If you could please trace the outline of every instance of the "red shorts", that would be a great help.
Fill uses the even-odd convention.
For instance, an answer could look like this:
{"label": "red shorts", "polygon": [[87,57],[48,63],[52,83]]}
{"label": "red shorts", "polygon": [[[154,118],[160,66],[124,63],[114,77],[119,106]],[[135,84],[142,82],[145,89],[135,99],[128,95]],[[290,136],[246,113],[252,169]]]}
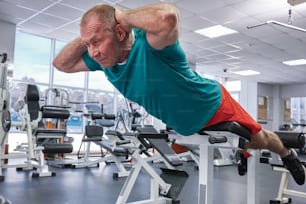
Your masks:
{"label": "red shorts", "polygon": [[232,98],[228,91],[221,85],[222,89],[222,100],[220,106],[212,118],[205,126],[206,127],[210,126],[226,121],[235,121],[247,128],[251,131],[252,135],[256,135],[262,128],[262,126],[253,119],[241,106],[236,100]]}

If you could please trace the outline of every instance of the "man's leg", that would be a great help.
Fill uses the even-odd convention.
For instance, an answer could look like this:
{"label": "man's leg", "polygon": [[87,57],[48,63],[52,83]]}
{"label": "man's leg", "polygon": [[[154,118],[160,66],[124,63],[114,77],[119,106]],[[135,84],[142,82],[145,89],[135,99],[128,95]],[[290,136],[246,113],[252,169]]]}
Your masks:
{"label": "man's leg", "polygon": [[285,167],[289,170],[292,175],[294,179],[299,185],[303,185],[305,182],[305,175],[306,170],[302,163],[298,160],[297,154],[294,149],[289,150],[285,147],[279,138],[274,132],[263,129],[259,132],[259,133],[252,137],[252,138],[251,142],[247,143],[245,147],[247,148],[256,149],[267,149],[275,153],[279,154],[282,159],[283,162]]}

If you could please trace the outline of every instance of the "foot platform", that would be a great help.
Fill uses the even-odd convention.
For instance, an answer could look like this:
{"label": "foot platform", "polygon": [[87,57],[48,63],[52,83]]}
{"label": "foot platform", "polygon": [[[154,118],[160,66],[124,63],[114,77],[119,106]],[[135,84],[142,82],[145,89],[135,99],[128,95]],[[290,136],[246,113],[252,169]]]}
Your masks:
{"label": "foot platform", "polygon": [[162,173],[160,176],[165,182],[171,185],[171,187],[167,194],[165,196],[170,198],[175,201],[177,200],[179,195],[189,176],[186,171],[168,169],[164,168],[161,168],[162,172]]}

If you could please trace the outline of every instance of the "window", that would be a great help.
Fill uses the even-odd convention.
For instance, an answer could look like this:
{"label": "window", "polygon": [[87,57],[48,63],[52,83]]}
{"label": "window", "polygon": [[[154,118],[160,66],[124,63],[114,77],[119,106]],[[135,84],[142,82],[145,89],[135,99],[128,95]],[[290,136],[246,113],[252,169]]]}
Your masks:
{"label": "window", "polygon": [[89,81],[88,85],[89,89],[96,89],[106,91],[114,91],[114,87],[107,79],[103,71],[96,71],[94,72],[89,72]]}
{"label": "window", "polygon": [[233,98],[238,102],[240,101],[240,97],[241,85],[241,81],[226,81],[225,86],[225,87],[230,93]]}
{"label": "window", "polygon": [[[55,68],[53,69],[54,73],[54,84],[58,86],[59,85],[67,86],[72,87],[80,87],[78,88],[84,87],[85,72],[73,73],[66,73],[59,71]],[[67,43],[60,41],[56,41],[55,44],[55,57]]]}
{"label": "window", "polygon": [[49,82],[50,55],[51,43],[50,39],[45,38],[18,32],[16,34],[15,46],[14,61],[14,69],[13,78],[15,79],[27,81],[32,81],[36,83],[44,83]]}
{"label": "window", "polygon": [[291,118],[294,123],[304,123],[306,118],[306,111],[304,107],[305,107],[306,97],[291,97],[290,106],[291,104]]}

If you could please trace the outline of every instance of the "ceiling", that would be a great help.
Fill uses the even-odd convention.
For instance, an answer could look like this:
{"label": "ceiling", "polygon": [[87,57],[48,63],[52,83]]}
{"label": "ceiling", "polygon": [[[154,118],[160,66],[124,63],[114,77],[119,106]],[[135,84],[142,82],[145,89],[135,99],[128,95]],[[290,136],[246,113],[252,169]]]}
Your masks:
{"label": "ceiling", "polygon": [[[290,6],[286,0],[219,0],[215,1],[207,0],[164,0],[164,2],[173,2],[181,12],[181,28],[180,41],[187,54],[189,61],[199,73],[223,77],[230,79],[243,79],[272,84],[306,83],[306,65],[294,66],[283,65],[282,61],[306,58],[306,32],[296,30],[272,24],[268,24],[250,29],[246,27],[262,24],[270,20],[276,21],[306,29],[306,3]],[[132,8],[160,1],[154,0],[57,0],[0,0],[0,20],[17,24],[17,30],[68,41],[79,35],[79,23],[81,15],[88,9],[94,5],[102,2],[126,8]],[[237,31],[237,33],[213,39],[199,35],[193,31],[195,30],[220,24]],[[251,69],[262,73],[254,76],[241,76],[232,72]],[[288,15],[291,7],[291,19]],[[304,2],[304,0],[294,0],[298,2]]]}

